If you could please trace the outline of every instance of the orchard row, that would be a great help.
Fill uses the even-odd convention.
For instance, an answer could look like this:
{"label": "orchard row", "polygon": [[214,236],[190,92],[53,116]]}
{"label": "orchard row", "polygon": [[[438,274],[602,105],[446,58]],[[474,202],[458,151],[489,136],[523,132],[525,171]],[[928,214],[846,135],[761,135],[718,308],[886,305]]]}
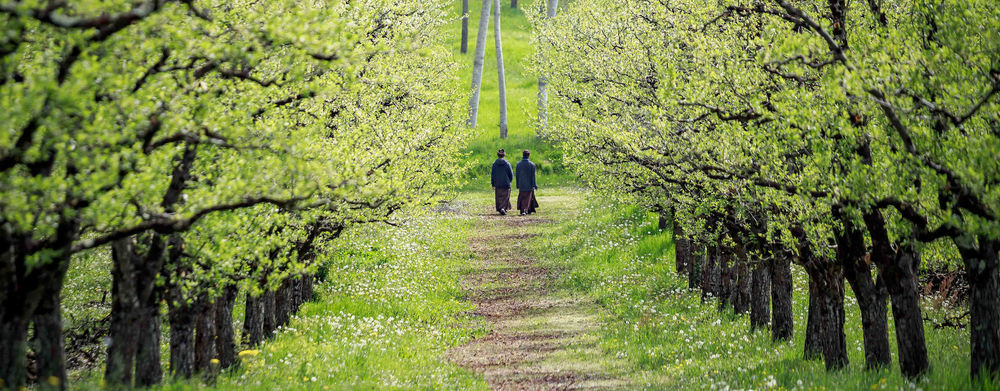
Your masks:
{"label": "orchard row", "polygon": [[[535,17],[539,50],[532,65],[548,77],[550,135],[565,148],[568,164],[576,167],[582,179],[606,194],[672,216],[679,261],[704,271],[701,285],[706,295],[732,301],[737,312],[750,311],[753,327],[771,327],[775,341],[792,335],[790,262],[801,264],[811,277],[806,357],[821,353],[829,370],[843,369],[848,363],[844,326],[845,286],[853,289],[863,318],[866,368],[891,366],[887,302],[894,320],[899,368],[904,375],[916,379],[929,369],[917,274],[924,262],[962,264],[969,283],[970,376],[995,377],[1000,369],[1000,87],[1000,3],[984,0],[962,1],[893,0],[860,2],[799,0],[645,1],[579,0],[554,19]],[[695,263],[685,254],[699,254]]]}
{"label": "orchard row", "polygon": [[113,287],[105,382],[109,387],[149,386],[161,382],[160,335],[169,335],[170,376],[183,379],[231,364],[234,352],[232,304],[239,293],[248,295],[243,341],[248,348],[266,339],[310,295],[317,259],[328,251],[326,244],[352,225],[389,222],[397,212],[440,200],[460,168],[458,150],[467,135],[454,61],[435,33],[446,17],[441,5],[417,1],[378,0],[341,2],[173,0],[67,2],[0,1],[0,243],[0,388],[20,389],[28,380],[28,349],[34,352],[33,374],[42,388],[67,388],[60,297],[74,254],[111,247]]}

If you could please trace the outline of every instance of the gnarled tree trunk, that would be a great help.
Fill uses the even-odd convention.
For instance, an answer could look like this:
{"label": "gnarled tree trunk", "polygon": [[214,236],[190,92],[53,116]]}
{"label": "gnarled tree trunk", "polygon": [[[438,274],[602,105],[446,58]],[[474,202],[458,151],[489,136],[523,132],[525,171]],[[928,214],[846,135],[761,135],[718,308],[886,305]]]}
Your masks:
{"label": "gnarled tree trunk", "polygon": [[702,303],[718,296],[718,292],[716,290],[716,281],[718,277],[717,256],[718,248],[714,246],[708,246],[706,251],[705,262],[702,271],[702,279],[701,283],[702,295]]}
{"label": "gnarled tree trunk", "polygon": [[779,245],[771,245],[772,258],[771,267],[771,290],[772,312],[772,341],[786,341],[792,338],[794,329],[793,310],[793,283],[791,271],[791,256]]}
{"label": "gnarled tree trunk", "polygon": [[[768,328],[770,324],[771,316],[771,260],[763,259],[766,255],[760,250],[755,256],[750,258],[752,263],[750,317],[751,331]],[[758,243],[757,248],[762,249],[766,247]]]}
{"label": "gnarled tree trunk", "polygon": [[906,377],[914,378],[926,372],[928,368],[928,361],[921,309],[919,305],[919,298],[917,270],[919,263],[919,255],[911,245],[899,245],[894,247],[889,238],[882,215],[879,211],[875,210],[863,216],[872,241],[871,259],[878,266],[880,276],[883,280],[889,293],[896,333],[897,347],[901,371]]}
{"label": "gnarled tree trunk", "polygon": [[61,279],[52,282],[58,286],[51,286],[43,292],[40,303],[33,316],[34,332],[32,341],[37,360],[36,373],[40,389],[66,389],[66,371],[62,330],[61,305]]}
{"label": "gnarled tree trunk", "polygon": [[733,299],[734,312],[738,315],[746,313],[750,311],[751,301],[751,291],[752,279],[748,263],[748,256],[744,247],[738,244],[736,248],[735,259],[736,265],[734,266],[735,270],[736,281]]}
{"label": "gnarled tree trunk", "polygon": [[678,274],[683,275],[686,271],[690,262],[691,254],[691,244],[690,240],[684,237],[684,233],[682,228],[675,217],[670,220],[672,220],[672,228],[675,247],[675,267]]}
{"label": "gnarled tree trunk", "polygon": [[722,311],[732,304],[732,296],[735,281],[733,270],[732,255],[732,251],[727,247],[720,246],[717,252],[719,265],[719,271],[720,281],[718,293],[719,300],[718,305],[718,310]]}
{"label": "gnarled tree trunk", "polygon": [[[886,292],[872,278],[871,268],[865,259],[867,252],[865,248],[864,235],[851,221],[843,220],[844,230],[836,234],[837,254],[839,261],[844,267],[844,273],[854,292],[862,315],[862,324],[866,362],[866,369],[879,369],[888,366],[891,362],[890,348],[888,334]],[[840,215],[835,209],[834,213]]]}
{"label": "gnarled tree trunk", "polygon": [[195,333],[196,321],[196,313],[190,304],[184,302],[183,298],[177,299],[173,293],[170,301],[168,314],[170,329],[169,349],[170,353],[170,372],[176,379],[190,379],[196,371],[195,353],[196,349]]}
{"label": "gnarled tree trunk", "polygon": [[998,251],[1000,251],[1000,241],[982,237],[978,237],[978,246],[970,237],[955,238],[963,259],[970,284],[970,315],[971,375],[974,379],[978,377],[994,377],[1000,375],[1000,274],[998,274]]}
{"label": "gnarled tree trunk", "polygon": [[217,351],[216,356],[220,361],[220,368],[229,368],[235,361],[236,356],[235,347],[235,334],[233,322],[233,311],[238,292],[238,288],[234,285],[228,285],[223,288],[221,297],[217,298],[215,303],[216,339],[216,347]]}
{"label": "gnarled tree trunk", "polygon": [[[810,277],[810,305],[809,324],[807,328],[807,345],[806,358],[810,357],[814,353],[816,332],[819,332],[819,340],[822,345],[825,366],[828,371],[834,371],[844,368],[849,364],[844,329],[845,313],[844,308],[844,275],[843,266],[837,262],[821,256],[816,255],[813,251],[805,232],[801,227],[793,227],[792,232],[799,242],[799,248],[800,260]],[[819,322],[818,330],[814,323]]]}
{"label": "gnarled tree trunk", "polygon": [[263,334],[265,339],[271,339],[278,325],[276,319],[276,299],[275,301],[276,293],[274,290],[267,290],[262,296],[262,303],[263,321],[262,325],[263,329]]}
{"label": "gnarled tree trunk", "polygon": [[702,259],[704,258],[705,248],[699,244],[697,245],[692,243],[691,255],[689,258],[690,262],[688,269],[688,289],[694,289],[700,286],[703,264]]}
{"label": "gnarled tree trunk", "polygon": [[264,327],[264,307],[263,295],[255,296],[248,292],[246,295],[246,300],[243,326],[241,339],[242,344],[248,348],[257,346],[265,340]]}
{"label": "gnarled tree trunk", "polygon": [[194,307],[196,312],[195,325],[196,332],[195,337],[195,367],[197,372],[206,373],[212,369],[212,360],[217,358],[216,354],[217,350],[216,341],[217,336],[216,331],[216,306],[207,293],[201,293]]}
{"label": "gnarled tree trunk", "polygon": [[818,284],[810,277],[809,284],[809,300],[807,316],[806,334],[804,344],[803,358],[807,360],[814,360],[822,357],[823,349],[822,337],[823,329],[823,325],[820,293]]}

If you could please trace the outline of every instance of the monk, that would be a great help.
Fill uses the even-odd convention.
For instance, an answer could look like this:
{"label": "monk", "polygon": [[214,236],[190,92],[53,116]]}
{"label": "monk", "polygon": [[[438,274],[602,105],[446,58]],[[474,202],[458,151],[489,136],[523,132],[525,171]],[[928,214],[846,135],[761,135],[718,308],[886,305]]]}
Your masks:
{"label": "monk", "polygon": [[516,165],[516,183],[519,190],[517,205],[521,215],[529,215],[534,213],[539,206],[533,192],[538,189],[536,179],[536,171],[535,164],[529,160],[530,154],[530,150],[523,150],[523,159]]}
{"label": "monk", "polygon": [[501,215],[506,215],[507,211],[511,209],[510,199],[511,185],[513,178],[513,171],[510,163],[505,158],[505,149],[500,149],[497,153],[497,160],[493,163],[491,173],[491,186],[495,192],[495,207],[497,212]]}

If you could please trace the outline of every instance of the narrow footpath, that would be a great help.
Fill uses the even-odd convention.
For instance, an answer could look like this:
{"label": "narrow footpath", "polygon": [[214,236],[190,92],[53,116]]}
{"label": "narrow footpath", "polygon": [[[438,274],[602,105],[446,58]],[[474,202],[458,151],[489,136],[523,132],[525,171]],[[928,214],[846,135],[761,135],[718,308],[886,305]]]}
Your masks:
{"label": "narrow footpath", "polygon": [[466,212],[481,220],[469,241],[474,256],[462,282],[468,298],[476,307],[474,314],[483,318],[492,325],[492,333],[448,352],[448,358],[461,366],[482,373],[493,390],[597,390],[622,388],[626,386],[614,373],[614,360],[606,359],[597,345],[598,305],[589,297],[559,289],[557,284],[562,271],[556,261],[539,259],[544,235],[555,234],[560,222],[573,217],[572,210],[582,202],[579,194],[538,197],[542,208],[539,213],[531,216],[498,216],[481,202],[474,203]]}

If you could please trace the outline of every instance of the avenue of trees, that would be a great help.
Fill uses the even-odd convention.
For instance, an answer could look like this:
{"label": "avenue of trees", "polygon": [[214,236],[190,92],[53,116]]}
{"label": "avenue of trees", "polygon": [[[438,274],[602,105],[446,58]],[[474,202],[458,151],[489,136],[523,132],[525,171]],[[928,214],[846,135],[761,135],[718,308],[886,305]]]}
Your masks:
{"label": "avenue of trees", "polygon": [[[837,370],[849,364],[844,331],[845,289],[854,291],[862,317],[866,368],[897,366],[906,377],[917,378],[929,367],[918,286],[918,267],[930,257],[961,258],[969,284],[971,377],[1000,376],[1000,102],[1000,3],[990,0],[872,0],[859,2],[799,0],[648,1],[576,0],[556,18],[534,18],[538,48],[532,64],[548,81],[547,136],[559,141],[583,178],[599,191],[640,204],[663,214],[675,234],[678,270],[689,273],[691,286],[739,313],[748,313],[754,329],[769,329],[775,341],[789,339],[793,334],[791,263],[800,264],[809,274],[809,305],[804,355],[823,358],[828,370]],[[892,363],[889,332],[895,332],[898,363]],[[888,317],[893,316],[895,329],[889,330]]]}
{"label": "avenue of trees", "polygon": [[[435,32],[446,16],[441,7],[414,0],[228,2],[211,0],[0,1],[0,108],[0,336],[0,388],[20,389],[27,381],[27,353],[31,349],[39,388],[67,388],[60,302],[64,279],[76,253],[112,251],[112,310],[104,378],[107,386],[143,386],[161,383],[160,336],[169,335],[169,377],[188,378],[200,373],[207,376],[233,363],[239,346],[252,347],[268,337],[310,297],[317,258],[323,256],[324,244],[352,225],[385,222],[407,207],[436,202],[460,168],[458,149],[466,136],[464,105],[448,50],[440,45]],[[234,339],[233,307],[238,295],[247,297],[241,342]]]}

